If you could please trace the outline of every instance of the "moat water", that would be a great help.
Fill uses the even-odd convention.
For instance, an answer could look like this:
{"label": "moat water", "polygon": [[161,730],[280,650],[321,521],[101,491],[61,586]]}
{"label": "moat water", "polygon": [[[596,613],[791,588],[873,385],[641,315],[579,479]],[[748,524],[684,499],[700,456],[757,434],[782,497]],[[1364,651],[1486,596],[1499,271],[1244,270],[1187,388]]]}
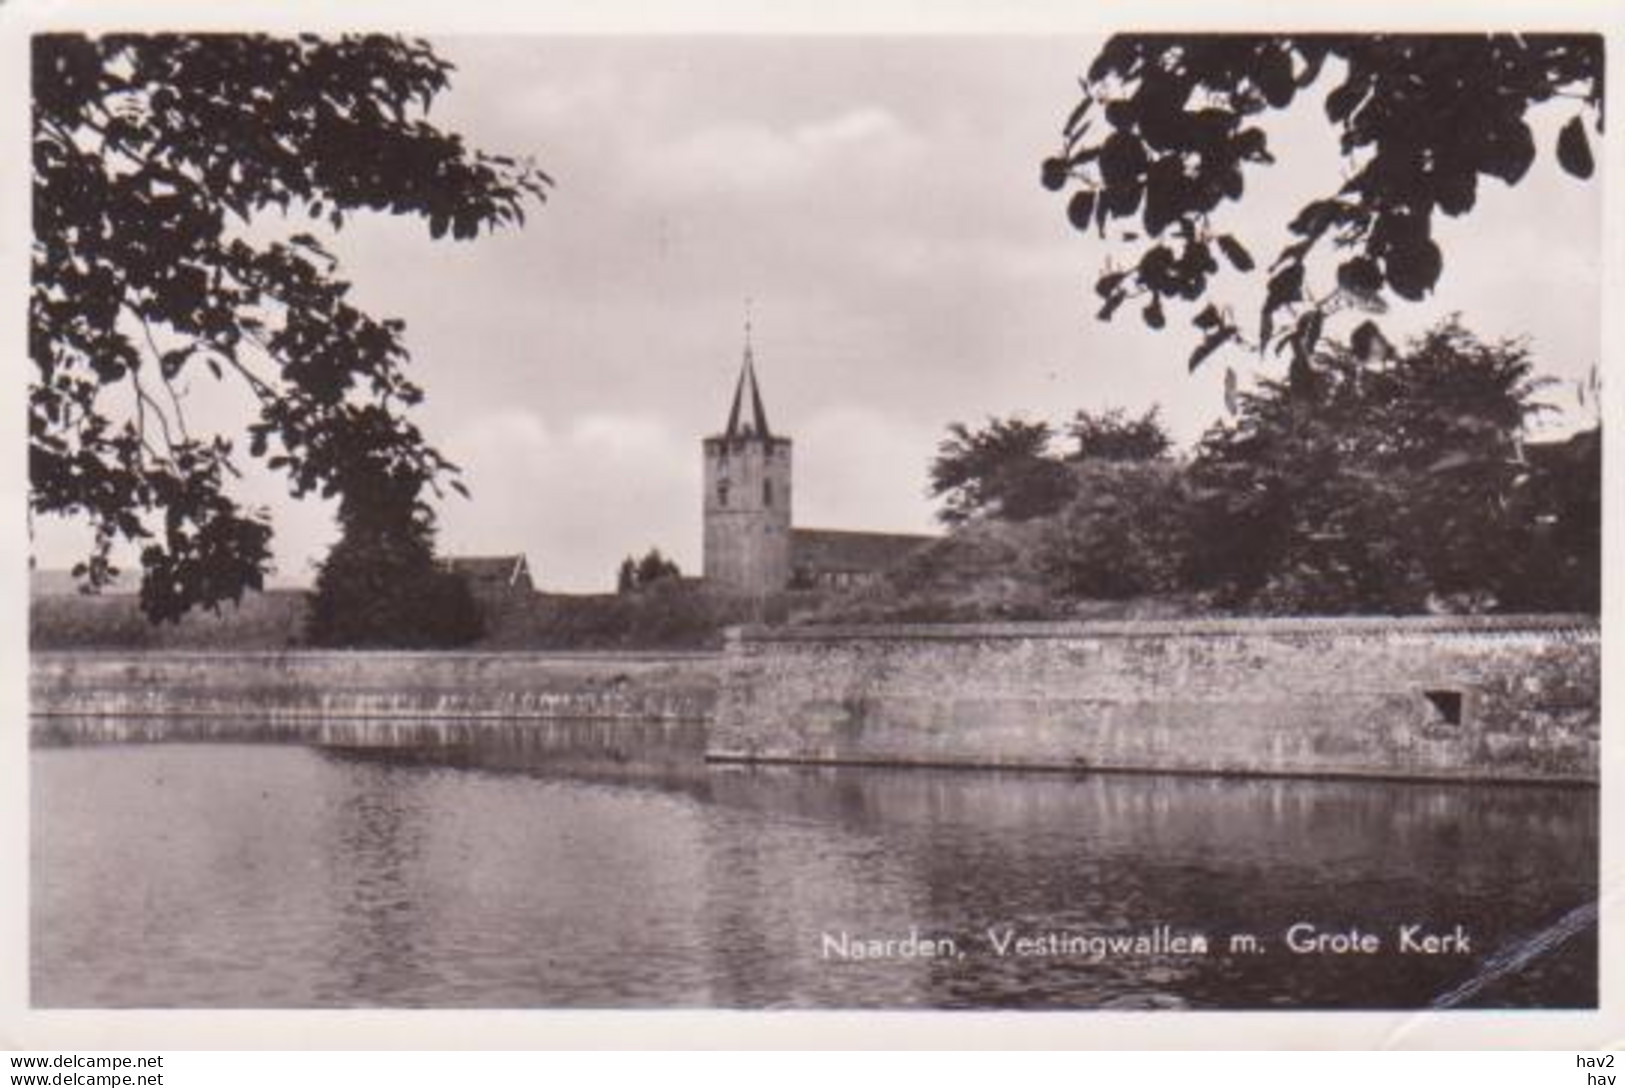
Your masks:
{"label": "moat water", "polygon": [[563,776],[536,770],[359,755],[301,746],[167,743],[35,747],[32,757],[32,1004],[53,1007],[443,1007],[1350,1008],[1419,1009],[1442,999],[1467,1007],[1595,1007],[1598,792],[1589,789],[1179,777],[697,767],[642,779]]}

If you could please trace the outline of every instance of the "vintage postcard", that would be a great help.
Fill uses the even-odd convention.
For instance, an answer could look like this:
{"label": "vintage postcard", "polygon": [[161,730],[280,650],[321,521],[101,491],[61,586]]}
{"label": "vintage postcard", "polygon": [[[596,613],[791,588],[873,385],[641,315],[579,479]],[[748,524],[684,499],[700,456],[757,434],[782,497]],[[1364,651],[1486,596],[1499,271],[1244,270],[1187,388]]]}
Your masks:
{"label": "vintage postcard", "polygon": [[1605,120],[1619,6],[1322,9],[1284,24],[1274,9],[1031,5],[999,17],[969,4],[661,9],[109,5],[5,5],[4,334],[21,364],[7,390],[7,679],[5,1039],[18,1046],[520,1046],[678,1042],[958,1045],[969,1022],[1014,1045],[1606,1047],[1623,1039],[1619,813],[1616,580],[1605,579],[1617,384],[1617,158]]}

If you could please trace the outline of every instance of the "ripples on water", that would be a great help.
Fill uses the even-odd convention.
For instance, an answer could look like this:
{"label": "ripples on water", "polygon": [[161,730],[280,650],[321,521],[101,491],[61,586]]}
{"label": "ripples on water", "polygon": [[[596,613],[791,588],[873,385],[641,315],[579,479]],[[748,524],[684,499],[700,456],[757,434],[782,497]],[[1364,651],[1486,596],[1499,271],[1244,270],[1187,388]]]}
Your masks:
{"label": "ripples on water", "polygon": [[[347,755],[294,746],[150,744],[39,748],[33,754],[33,1003],[40,1006],[959,1007],[1098,1008],[1418,1008],[1470,979],[1481,962],[1596,899],[1598,797],[1595,790],[1093,775],[1083,777],[913,771],[704,769],[641,782],[608,782]],[[1103,959],[997,957],[984,936],[991,926],[1028,933],[1124,934],[1163,924],[1210,937],[1213,953]],[[1474,991],[1472,1006],[1595,1007],[1597,948],[1593,927],[1508,977]],[[1463,924],[1474,939],[1472,956],[1291,956],[1280,935],[1296,921],[1391,936],[1399,923]],[[957,940],[964,959],[845,962],[821,957],[822,933],[904,937],[910,928]],[[1224,942],[1237,931],[1258,934],[1266,952],[1229,956]]]}

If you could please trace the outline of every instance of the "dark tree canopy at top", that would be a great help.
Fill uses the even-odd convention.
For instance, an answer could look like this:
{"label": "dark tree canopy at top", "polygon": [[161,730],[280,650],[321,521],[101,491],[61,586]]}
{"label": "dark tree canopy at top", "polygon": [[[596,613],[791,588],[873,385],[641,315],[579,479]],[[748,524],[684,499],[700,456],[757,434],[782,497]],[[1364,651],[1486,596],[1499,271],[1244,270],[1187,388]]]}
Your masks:
{"label": "dark tree canopy at top", "polygon": [[199,379],[238,382],[258,406],[247,436],[247,455],[286,475],[292,494],[348,497],[372,488],[415,505],[456,472],[405,415],[423,394],[407,377],[402,324],[363,313],[318,237],[297,228],[271,242],[262,213],[274,209],[339,228],[358,210],[418,217],[434,237],[473,238],[483,229],[523,222],[523,204],[543,198],[548,179],[532,165],[470,149],[426,119],[431,103],[448,85],[451,66],[423,42],[381,36],[276,38],[254,35],[50,35],[33,39],[33,216],[29,426],[32,511],[85,519],[95,530],[94,552],[78,571],[95,584],[109,577],[111,547],[121,539],[142,545],[143,608],[154,619],[175,618],[196,605],[213,606],[260,586],[269,561],[270,528],[265,511],[243,509],[228,492],[238,445],[186,416],[186,389]]}
{"label": "dark tree canopy at top", "polygon": [[[1380,309],[1386,291],[1410,301],[1424,298],[1440,277],[1444,257],[1433,235],[1436,213],[1457,217],[1471,212],[1483,177],[1515,186],[1539,153],[1527,116],[1532,107],[1554,99],[1572,101],[1572,110],[1550,152],[1571,175],[1589,179],[1596,168],[1589,130],[1602,133],[1604,47],[1600,35],[1122,35],[1108,40],[1082,80],[1083,96],[1064,126],[1064,147],[1043,163],[1042,182],[1053,191],[1072,189],[1066,214],[1075,227],[1139,244],[1133,259],[1104,268],[1096,282],[1103,321],[1132,298],[1151,328],[1165,327],[1169,301],[1202,302],[1222,260],[1243,274],[1260,264],[1243,240],[1220,229],[1220,207],[1243,198],[1248,172],[1277,161],[1259,119],[1314,91],[1346,157],[1343,179],[1329,178],[1325,193],[1296,211],[1288,226],[1294,240],[1266,259],[1267,288],[1255,335],[1219,302],[1209,301],[1193,318],[1201,337],[1189,361],[1193,369],[1228,341],[1291,352],[1295,373],[1307,366],[1327,316],[1342,309]],[[1324,245],[1338,253],[1334,282],[1311,283],[1308,258]],[[1368,321],[1355,330],[1360,349],[1382,342]]]}

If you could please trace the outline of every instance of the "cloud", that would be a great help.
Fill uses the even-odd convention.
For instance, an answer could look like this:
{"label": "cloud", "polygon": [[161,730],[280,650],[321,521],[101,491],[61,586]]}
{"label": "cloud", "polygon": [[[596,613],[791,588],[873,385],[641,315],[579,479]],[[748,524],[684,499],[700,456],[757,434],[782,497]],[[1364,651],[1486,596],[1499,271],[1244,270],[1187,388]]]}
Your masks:
{"label": "cloud", "polygon": [[929,461],[938,437],[927,429],[867,407],[839,407],[811,416],[795,436],[795,523],[822,528],[859,528],[868,530],[929,531],[932,527],[932,506],[926,495]]}
{"label": "cloud", "polygon": [[791,188],[827,186],[831,176],[850,167],[849,156],[857,156],[870,167],[895,168],[900,157],[911,154],[918,144],[895,117],[882,109],[863,107],[787,129],[761,124],[730,122],[707,125],[663,145],[633,151],[641,173],[665,194],[715,196],[720,192],[765,193]]}
{"label": "cloud", "polygon": [[[663,419],[652,414],[602,411],[584,414],[561,425],[550,425],[537,412],[512,407],[482,415],[451,436],[474,494],[473,503],[449,502],[442,507],[442,550],[450,554],[477,551],[526,551],[545,589],[576,591],[607,591],[620,557],[657,545],[689,572],[699,570],[700,447],[696,437],[679,433]],[[796,524],[923,532],[931,529],[931,506],[925,497],[927,462],[934,434],[870,408],[848,406],[817,412],[794,427]]]}
{"label": "cloud", "polygon": [[666,424],[652,417],[607,413],[590,413],[575,420],[569,431],[569,444],[583,452],[600,456],[641,458],[663,451],[673,441]]}
{"label": "cloud", "polygon": [[552,427],[537,412],[511,407],[482,415],[452,435],[448,445],[457,450],[474,497],[472,502],[448,502],[441,508],[442,552],[525,552],[544,589],[578,592],[608,590],[620,557],[655,545],[676,558],[686,571],[698,568],[699,447],[650,414],[591,412]]}

